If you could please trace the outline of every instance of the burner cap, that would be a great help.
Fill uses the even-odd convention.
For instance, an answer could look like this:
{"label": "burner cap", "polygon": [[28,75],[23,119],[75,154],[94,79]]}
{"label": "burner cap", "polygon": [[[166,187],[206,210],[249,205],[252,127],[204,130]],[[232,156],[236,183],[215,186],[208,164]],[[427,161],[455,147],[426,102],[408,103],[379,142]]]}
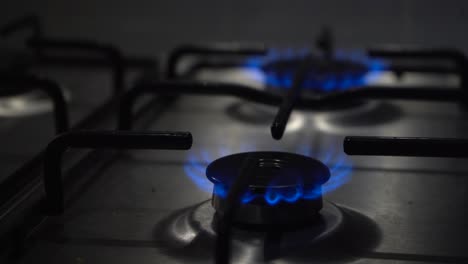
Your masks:
{"label": "burner cap", "polygon": [[243,160],[248,156],[256,161],[257,165],[253,172],[252,178],[248,187],[254,189],[279,188],[296,187],[299,183],[305,186],[321,184],[325,183],[330,178],[330,173],[326,165],[319,161],[305,156],[291,153],[281,152],[247,152],[230,155],[220,158],[211,163],[207,168],[206,173],[209,180],[215,184],[221,184],[229,186],[237,176],[241,167]]}
{"label": "burner cap", "polygon": [[329,169],[321,162],[312,158],[296,154],[280,152],[251,152],[230,155],[214,161],[207,168],[206,173],[209,180],[215,184],[212,203],[218,215],[224,215],[227,206],[225,198],[229,188],[238,174],[244,159],[248,156],[256,162],[255,168],[253,169],[248,189],[242,198],[242,204],[237,210],[234,219],[234,223],[242,225],[293,225],[310,223],[316,220],[322,207],[322,194],[321,187],[330,177]]}

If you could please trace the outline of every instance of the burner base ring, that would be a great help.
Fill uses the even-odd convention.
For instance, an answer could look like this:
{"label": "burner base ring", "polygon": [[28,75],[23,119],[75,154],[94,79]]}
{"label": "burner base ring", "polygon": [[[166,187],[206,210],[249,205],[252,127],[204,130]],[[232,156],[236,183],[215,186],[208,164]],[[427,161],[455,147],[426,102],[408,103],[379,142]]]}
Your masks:
{"label": "burner base ring", "polygon": [[[339,207],[332,203],[323,200],[323,207],[314,220],[307,224],[294,226],[276,226],[273,232],[281,232],[283,236],[279,246],[280,248],[289,249],[314,244],[332,236],[342,228],[344,221],[344,213]],[[202,232],[212,237],[216,237],[216,214],[214,209],[211,204],[213,201],[209,200],[194,208],[188,216],[187,222],[192,223],[196,223],[196,228],[198,232]],[[254,227],[250,229],[243,226],[234,225],[232,231],[233,245],[241,246],[258,244],[258,241],[264,240],[265,233],[271,230]]]}
{"label": "burner base ring", "polygon": [[[237,209],[233,220],[234,224],[241,226],[275,226],[279,225],[284,226],[289,226],[304,225],[316,220],[322,207],[322,199],[321,196],[316,199],[310,200],[299,200],[292,203],[283,203],[272,206],[262,203],[263,204],[252,203],[244,204]],[[222,216],[226,205],[226,200],[213,194],[212,204],[216,211],[218,216]]]}

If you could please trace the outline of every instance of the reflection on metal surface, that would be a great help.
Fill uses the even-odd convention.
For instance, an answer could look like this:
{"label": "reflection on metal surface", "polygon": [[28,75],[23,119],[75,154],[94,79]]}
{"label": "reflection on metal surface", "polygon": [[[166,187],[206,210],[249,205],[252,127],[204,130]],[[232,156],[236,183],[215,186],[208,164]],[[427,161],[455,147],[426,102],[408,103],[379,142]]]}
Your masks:
{"label": "reflection on metal surface", "polygon": [[[274,118],[278,108],[270,106],[257,104],[249,102],[240,101],[231,105],[226,108],[226,114],[234,119],[248,124],[264,126],[270,124]],[[293,112],[290,117],[285,133],[292,133],[297,132],[303,129],[305,125],[306,117],[302,114],[295,112]]]}
{"label": "reflection on metal surface", "polygon": [[[0,117],[19,117],[40,114],[52,111],[53,107],[53,104],[49,97],[43,93],[39,91],[32,91],[25,94],[4,97],[0,97]],[[71,96],[69,90],[64,90],[64,94],[67,101],[69,101]]]}
{"label": "reflection on metal surface", "polygon": [[286,127],[285,134],[301,131],[302,129],[305,125],[305,120],[306,120],[305,116],[297,113],[292,113]]}
{"label": "reflection on metal surface", "polygon": [[[232,245],[233,259],[234,263],[255,263],[267,260],[280,259],[287,256],[291,251],[310,251],[310,247],[333,237],[342,229],[345,219],[342,210],[332,203],[324,202],[324,206],[320,213],[320,219],[309,225],[297,227],[285,230],[254,230],[237,227],[233,227]],[[159,223],[155,231],[159,243],[163,244],[166,249],[164,253],[179,259],[185,259],[207,261],[212,258],[216,233],[213,220],[215,212],[211,205],[211,201],[207,201],[193,207],[180,211]],[[192,237],[194,231],[195,238],[187,240],[186,237]]]}
{"label": "reflection on metal surface", "polygon": [[355,133],[360,135],[366,131],[362,129],[368,127],[385,125],[399,120],[403,114],[402,110],[397,105],[389,103],[382,103],[373,101],[375,102],[368,102],[360,107],[343,112],[333,112],[325,114],[321,114],[313,116],[313,121],[316,127],[320,130],[329,133],[341,135],[346,135]]}

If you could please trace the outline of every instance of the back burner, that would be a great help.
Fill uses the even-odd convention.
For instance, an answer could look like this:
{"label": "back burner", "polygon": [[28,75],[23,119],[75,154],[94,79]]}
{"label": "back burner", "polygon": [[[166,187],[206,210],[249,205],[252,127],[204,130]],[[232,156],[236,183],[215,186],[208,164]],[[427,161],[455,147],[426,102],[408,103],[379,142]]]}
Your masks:
{"label": "back burner", "polygon": [[353,87],[359,87],[365,85],[365,77],[370,71],[364,63],[347,59],[330,58],[309,54],[305,56],[285,56],[265,63],[261,68],[265,74],[266,84],[273,87],[291,88],[293,84],[293,79],[296,72],[298,72],[300,66],[304,64],[303,61],[309,61],[308,66],[307,73],[302,85],[302,89],[307,89],[319,93],[327,92],[335,90],[341,90]]}

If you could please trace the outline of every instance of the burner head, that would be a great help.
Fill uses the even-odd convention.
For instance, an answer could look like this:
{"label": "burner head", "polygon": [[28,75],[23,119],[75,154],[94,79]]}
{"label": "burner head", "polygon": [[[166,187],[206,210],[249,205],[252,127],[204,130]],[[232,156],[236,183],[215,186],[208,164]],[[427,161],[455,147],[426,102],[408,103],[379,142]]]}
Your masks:
{"label": "burner head", "polygon": [[369,72],[368,67],[364,64],[350,60],[331,58],[325,58],[312,55],[308,55],[304,57],[290,58],[283,58],[266,63],[262,66],[262,70],[266,75],[266,81],[268,85],[276,88],[280,87],[291,88],[295,73],[300,71],[304,60],[309,60],[307,72],[308,73],[303,83],[303,88],[308,89],[314,92],[320,93],[357,87],[361,86],[365,84],[364,77]]}
{"label": "burner head", "polygon": [[255,170],[253,169],[248,189],[242,198],[241,205],[237,211],[234,222],[241,224],[258,225],[273,225],[277,224],[286,225],[304,224],[315,220],[322,206],[322,195],[321,186],[330,178],[330,172],[326,165],[317,160],[302,155],[280,152],[252,152],[229,155],[214,161],[207,168],[206,173],[209,180],[214,183],[213,206],[218,214],[223,215],[226,207],[225,201],[229,188],[237,176],[243,161],[247,156],[256,162]]}
{"label": "burner head", "polygon": [[362,87],[374,81],[387,67],[386,63],[382,60],[368,57],[364,52],[356,51],[344,51],[340,50],[325,52],[325,55],[321,54],[316,54],[307,49],[296,50],[292,49],[281,50],[271,49],[265,56],[254,56],[247,59],[244,64],[244,68],[260,71],[263,76],[263,81],[268,88],[279,90],[291,88],[295,76],[299,70],[303,70],[304,65],[303,61],[307,60],[307,74],[302,84],[303,92],[312,94],[339,91],[355,88]]}

